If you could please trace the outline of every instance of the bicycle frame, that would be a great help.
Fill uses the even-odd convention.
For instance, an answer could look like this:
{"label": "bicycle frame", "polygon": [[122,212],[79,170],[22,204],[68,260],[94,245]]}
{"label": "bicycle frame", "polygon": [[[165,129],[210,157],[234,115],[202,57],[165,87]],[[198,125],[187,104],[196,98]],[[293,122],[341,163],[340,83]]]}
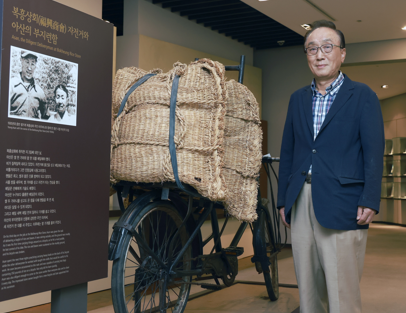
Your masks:
{"label": "bicycle frame", "polygon": [[[120,208],[124,213],[114,227],[114,231],[109,246],[109,259],[113,260],[117,258],[122,248],[120,245],[120,239],[126,232],[130,232],[147,254],[151,256],[161,267],[165,272],[174,277],[196,276],[200,276],[207,273],[202,269],[193,269],[189,271],[175,271],[173,270],[181,260],[186,250],[190,247],[198,243],[198,249],[195,249],[194,258],[196,260],[206,257],[220,257],[223,250],[221,240],[221,233],[219,227],[219,223],[213,201],[207,206],[206,206],[196,222],[191,214],[194,212],[193,200],[192,196],[189,196],[186,215],[182,223],[172,239],[172,242],[177,237],[184,226],[188,232],[193,228],[192,232],[186,243],[173,261],[165,265],[149,246],[138,232],[131,226],[138,208],[142,207],[151,202],[162,200],[162,194],[179,205],[180,197],[175,190],[168,192],[171,189],[176,189],[176,185],[172,184],[167,184],[163,190],[158,189],[149,191],[140,196],[125,209],[123,202],[120,196],[118,197]],[[236,248],[242,237],[248,225],[248,222],[242,222],[235,234],[228,248]],[[212,234],[204,241],[201,238],[201,228],[210,214]],[[213,250],[217,253],[206,255],[203,254],[203,247],[211,241],[212,238],[214,242]],[[146,184],[122,183],[117,189],[121,194],[123,187],[133,186],[137,185],[143,187],[153,187],[153,184]],[[259,204],[257,210],[257,214],[262,209]],[[254,251],[257,250],[254,241]]]}

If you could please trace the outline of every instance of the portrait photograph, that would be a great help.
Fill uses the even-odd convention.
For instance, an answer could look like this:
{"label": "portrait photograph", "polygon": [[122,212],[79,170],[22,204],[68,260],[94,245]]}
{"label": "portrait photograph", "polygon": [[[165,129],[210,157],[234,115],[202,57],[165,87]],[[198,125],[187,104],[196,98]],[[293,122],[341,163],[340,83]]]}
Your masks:
{"label": "portrait photograph", "polygon": [[13,46],[11,46],[10,63],[9,95],[8,106],[8,117],[11,118],[73,126],[77,126],[77,118],[78,110],[77,106],[78,64],[25,49]]}

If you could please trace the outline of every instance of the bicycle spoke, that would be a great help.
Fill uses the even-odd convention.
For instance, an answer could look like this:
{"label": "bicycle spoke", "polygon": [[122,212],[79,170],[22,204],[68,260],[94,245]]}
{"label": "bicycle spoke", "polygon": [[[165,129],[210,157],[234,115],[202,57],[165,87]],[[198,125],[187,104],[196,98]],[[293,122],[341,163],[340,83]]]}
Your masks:
{"label": "bicycle spoke", "polygon": [[168,299],[167,304],[166,310],[171,302],[169,292],[170,291],[166,291],[166,296],[167,294],[166,298]]}
{"label": "bicycle spoke", "polygon": [[169,222],[169,220],[168,222],[169,217],[167,214],[165,218],[165,223],[164,223],[166,226],[162,243],[161,247],[159,251],[159,253],[161,256],[166,255],[166,251],[168,244],[169,237],[168,239],[168,237],[167,226]]}
{"label": "bicycle spoke", "polygon": [[[132,274],[124,276],[125,278],[129,278],[134,276],[135,278],[135,274]],[[153,273],[153,271],[149,270],[144,270],[148,273]]]}
{"label": "bicycle spoke", "polygon": [[[171,289],[179,298],[179,293],[178,295],[172,287]],[[168,290],[168,292],[169,292],[169,291]]]}
{"label": "bicycle spoke", "polygon": [[177,229],[174,224],[174,226],[173,229],[169,231],[168,229],[169,223],[170,222],[166,222],[165,225],[166,225],[165,234],[166,234],[164,239],[165,239],[161,247],[165,249],[161,255],[162,256],[166,255],[170,252],[166,250],[170,245],[170,240],[173,239],[174,234],[175,234]]}
{"label": "bicycle spoke", "polygon": [[[137,304],[139,303],[140,307],[141,305],[142,300],[141,302],[142,298],[144,302],[143,307],[144,309],[145,307],[145,305],[146,297],[145,297],[149,287],[150,285],[151,287],[151,283],[148,287],[145,288],[142,296],[138,301]],[[154,283],[158,280],[154,280],[153,282],[155,286],[156,284]],[[149,303],[148,301],[147,305]]]}
{"label": "bicycle spoke", "polygon": [[[154,203],[147,204],[152,209],[146,209],[140,217],[135,219],[133,226],[137,234],[128,234],[124,257],[121,269],[118,267],[116,271],[121,277],[122,285],[114,288],[116,293],[121,291],[123,302],[122,308],[115,311],[122,313],[136,313],[159,312],[161,307],[169,312],[178,313],[183,312],[191,285],[187,283],[190,278],[184,278],[172,281],[167,277],[167,282],[163,284],[159,282],[164,278],[161,271],[172,260],[177,257],[188,238],[187,227],[182,227],[178,234],[179,226],[183,223],[183,218],[172,204],[164,201],[160,201],[166,205],[154,207]],[[191,262],[185,262],[192,259],[191,249],[187,249],[175,268],[179,270],[191,270]]]}
{"label": "bicycle spoke", "polygon": [[[171,260],[177,259],[175,258],[180,254],[182,245],[180,243],[176,246],[175,246],[173,250],[177,251],[176,250],[175,248],[179,247],[178,251],[174,254],[170,256]],[[169,261],[169,255],[166,260],[164,261]]]}
{"label": "bicycle spoke", "polygon": [[[142,308],[146,309],[150,306],[148,305],[151,304],[155,302],[154,297],[155,299],[155,292],[152,292],[151,296],[149,300],[146,304],[145,306],[146,297],[144,297],[144,307]],[[152,310],[152,305],[151,308]]]}
{"label": "bicycle spoke", "polygon": [[171,235],[168,231],[168,224],[169,226],[168,215],[166,218],[165,224],[164,237],[162,238],[162,242],[159,248],[159,254],[162,258],[163,255],[165,255],[168,244],[169,239]]}
{"label": "bicycle spoke", "polygon": [[158,291],[159,285],[157,284],[155,284],[155,288],[152,294],[153,304],[153,308],[156,308],[157,306],[156,302],[155,301],[155,296],[157,289]]}
{"label": "bicycle spoke", "polygon": [[129,250],[131,254],[139,263],[140,265],[142,262],[140,258],[133,248],[130,246]]}
{"label": "bicycle spoke", "polygon": [[156,251],[155,246],[156,241],[156,237],[155,228],[153,224],[153,216],[149,216],[150,232],[150,233],[152,237],[152,242],[149,243],[152,243],[152,248],[151,246],[152,251]]}

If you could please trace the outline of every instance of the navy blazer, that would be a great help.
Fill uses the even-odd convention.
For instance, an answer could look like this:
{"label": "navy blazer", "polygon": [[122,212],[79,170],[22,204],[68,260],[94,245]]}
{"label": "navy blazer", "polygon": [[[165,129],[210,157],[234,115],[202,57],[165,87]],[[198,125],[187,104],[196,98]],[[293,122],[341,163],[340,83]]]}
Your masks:
{"label": "navy blazer", "polygon": [[284,129],[280,158],[277,208],[285,207],[286,222],[290,223],[290,214],[292,206],[295,202],[304,183],[306,175],[312,164],[312,197],[315,215],[319,223],[326,228],[341,230],[350,230],[368,228],[368,225],[358,225],[356,220],[358,206],[364,206],[379,211],[383,165],[384,143],[385,145],[383,122],[380,103],[375,93],[367,85],[352,81],[345,75],[345,79],[321,127],[317,137],[313,141],[314,135],[312,109],[312,91],[310,86],[305,87],[292,94],[290,101]]}

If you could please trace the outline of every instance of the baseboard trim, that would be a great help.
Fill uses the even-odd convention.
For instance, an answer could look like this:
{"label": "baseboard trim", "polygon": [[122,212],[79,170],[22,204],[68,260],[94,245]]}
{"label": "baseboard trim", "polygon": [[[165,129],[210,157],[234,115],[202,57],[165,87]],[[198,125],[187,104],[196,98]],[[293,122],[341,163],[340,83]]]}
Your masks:
{"label": "baseboard trim", "polygon": [[380,221],[374,221],[371,223],[380,224],[392,225],[395,226],[406,227],[406,224],[402,224],[390,222]]}

